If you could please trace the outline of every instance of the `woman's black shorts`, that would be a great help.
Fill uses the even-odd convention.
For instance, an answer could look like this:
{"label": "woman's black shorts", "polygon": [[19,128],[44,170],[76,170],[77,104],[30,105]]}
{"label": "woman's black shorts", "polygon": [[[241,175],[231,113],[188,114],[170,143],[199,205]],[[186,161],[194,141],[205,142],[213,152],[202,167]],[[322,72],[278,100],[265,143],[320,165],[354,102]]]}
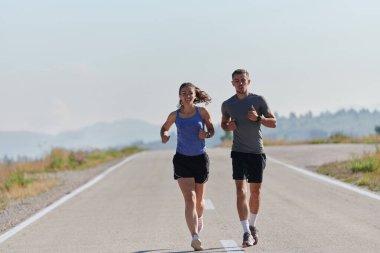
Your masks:
{"label": "woman's black shorts", "polygon": [[176,153],[173,158],[174,174],[174,179],[176,180],[179,178],[194,178],[196,183],[202,184],[207,182],[209,173],[209,158],[207,153],[195,156],[189,156],[183,155],[179,153]]}
{"label": "woman's black shorts", "polygon": [[266,154],[256,154],[244,153],[233,151],[232,150],[231,154],[233,170],[233,180],[248,180],[249,183],[262,183],[263,177],[263,171],[266,165]]}

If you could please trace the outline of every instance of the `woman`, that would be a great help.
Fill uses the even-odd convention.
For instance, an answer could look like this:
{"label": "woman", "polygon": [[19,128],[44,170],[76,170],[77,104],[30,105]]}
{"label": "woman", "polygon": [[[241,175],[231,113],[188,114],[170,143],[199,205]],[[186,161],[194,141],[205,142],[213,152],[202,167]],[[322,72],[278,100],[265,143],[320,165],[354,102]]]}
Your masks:
{"label": "woman", "polygon": [[211,100],[208,94],[191,83],[184,83],[180,86],[179,93],[179,109],[170,113],[160,132],[162,143],[168,142],[170,138],[168,132],[171,126],[175,123],[177,128],[177,144],[176,153],[173,158],[174,172],[174,178],[178,183],[184,198],[185,204],[185,214],[186,222],[192,237],[191,246],[196,250],[202,250],[201,242],[199,234],[203,227],[203,217],[205,185],[208,179],[209,169],[209,159],[206,152],[205,139],[210,138],[214,135],[214,129],[209,112],[203,107],[195,106],[199,103],[204,103],[208,104]]}

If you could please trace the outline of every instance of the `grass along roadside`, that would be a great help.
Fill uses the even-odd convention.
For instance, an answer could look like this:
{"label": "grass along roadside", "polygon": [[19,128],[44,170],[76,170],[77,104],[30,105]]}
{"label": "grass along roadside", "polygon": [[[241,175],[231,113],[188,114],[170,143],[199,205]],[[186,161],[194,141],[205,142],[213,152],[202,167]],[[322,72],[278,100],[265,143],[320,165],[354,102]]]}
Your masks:
{"label": "grass along roadside", "polygon": [[[376,153],[366,154],[360,157],[354,157],[348,161],[328,163],[320,167],[316,171],[319,173],[330,176],[342,181],[360,186],[365,187],[373,191],[380,191],[380,135],[371,135],[364,137],[351,137],[340,133],[336,133],[327,138],[298,141],[264,139],[264,146],[300,145],[309,144],[336,144],[340,143],[357,144],[378,144]],[[232,145],[232,135],[231,138],[225,138],[219,146],[230,148]]]}
{"label": "grass along roadside", "polygon": [[5,208],[9,200],[13,199],[30,197],[35,196],[52,188],[60,183],[54,176],[55,172],[71,170],[81,170],[91,168],[101,164],[139,152],[142,149],[135,147],[127,147],[120,149],[97,150],[85,151],[72,151],[61,148],[56,148],[43,158],[38,160],[28,161],[17,161],[15,162],[9,161],[5,163],[0,163],[0,209]]}
{"label": "grass along roadside", "polygon": [[[294,145],[317,144],[336,144],[340,143],[355,144],[375,144],[380,143],[380,135],[371,135],[363,137],[353,137],[349,136],[340,133],[336,133],[326,138],[322,138],[306,140],[298,140],[294,141],[290,140],[274,140],[263,137],[264,146],[273,146]],[[232,145],[232,134],[227,138],[223,138],[221,143],[218,147],[225,147],[230,148]]]}
{"label": "grass along roadside", "polygon": [[330,176],[345,182],[357,185],[358,186],[366,187],[370,190],[375,191],[380,191],[380,149],[378,146],[376,152],[372,153],[365,154],[359,157],[355,157],[351,160],[340,162],[335,162],[326,164],[320,167],[316,171],[319,173]]}

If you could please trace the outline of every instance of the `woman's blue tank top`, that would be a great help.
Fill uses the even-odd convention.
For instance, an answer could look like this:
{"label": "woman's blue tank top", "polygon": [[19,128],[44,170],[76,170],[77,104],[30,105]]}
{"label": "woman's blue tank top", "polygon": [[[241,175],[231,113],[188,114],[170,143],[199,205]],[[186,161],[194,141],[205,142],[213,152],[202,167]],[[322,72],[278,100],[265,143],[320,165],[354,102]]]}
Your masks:
{"label": "woman's blue tank top", "polygon": [[176,152],[188,156],[194,156],[202,154],[206,152],[205,140],[199,139],[199,133],[200,129],[204,129],[204,123],[201,116],[199,107],[196,107],[196,112],[194,116],[189,118],[180,118],[179,113],[179,108],[176,112],[176,118],[175,122],[177,129],[177,145]]}

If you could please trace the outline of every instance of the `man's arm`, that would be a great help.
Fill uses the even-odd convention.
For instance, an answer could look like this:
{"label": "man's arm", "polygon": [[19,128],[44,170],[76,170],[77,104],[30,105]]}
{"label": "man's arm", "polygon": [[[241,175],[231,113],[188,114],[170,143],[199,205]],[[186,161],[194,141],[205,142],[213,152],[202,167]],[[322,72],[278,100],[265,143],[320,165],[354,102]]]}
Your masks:
{"label": "man's arm", "polygon": [[262,116],[261,119],[260,123],[266,127],[271,128],[276,128],[277,121],[275,115],[270,112],[268,112],[268,113]]}

